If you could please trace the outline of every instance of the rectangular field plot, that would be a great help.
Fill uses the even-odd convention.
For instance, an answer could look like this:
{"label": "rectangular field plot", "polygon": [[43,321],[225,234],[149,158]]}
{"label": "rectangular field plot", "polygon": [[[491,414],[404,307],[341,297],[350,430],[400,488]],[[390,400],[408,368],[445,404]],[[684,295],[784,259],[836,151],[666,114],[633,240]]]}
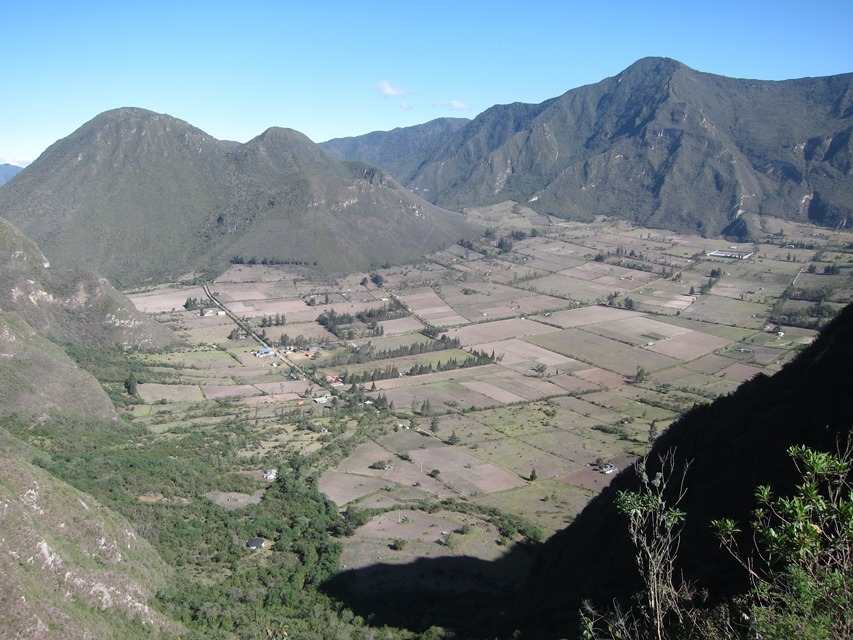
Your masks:
{"label": "rectangular field plot", "polygon": [[448,333],[449,336],[460,340],[463,346],[483,345],[497,341],[521,337],[557,332],[559,329],[532,320],[517,318],[512,318],[462,327]]}
{"label": "rectangular field plot", "polygon": [[569,393],[580,394],[599,389],[604,385],[575,376],[561,373],[562,374],[550,376],[549,381]]}
{"label": "rectangular field plot", "polygon": [[[221,370],[232,369],[241,365],[224,351],[207,348],[193,351],[185,351],[157,354],[152,355],[146,358],[146,363],[155,366],[165,366],[183,369],[182,374],[192,374],[194,370]],[[234,373],[229,370],[228,375]]]}
{"label": "rectangular field plot", "polygon": [[682,311],[690,307],[695,300],[695,296],[689,296],[682,292],[676,292],[670,291],[668,287],[657,287],[659,283],[652,287],[648,287],[640,292],[633,292],[630,294],[632,299],[645,310],[650,312],[669,313],[676,311]]}
{"label": "rectangular field plot", "polygon": [[273,394],[303,394],[308,387],[312,386],[312,383],[306,380],[279,380],[281,381],[256,383],[254,386],[264,393]]}
{"label": "rectangular field plot", "polygon": [[459,315],[430,288],[422,288],[409,291],[397,297],[406,305],[413,313],[431,324],[438,326],[462,324],[468,321]]}
{"label": "rectangular field plot", "polygon": [[735,363],[721,371],[719,375],[725,377],[729,380],[737,383],[741,383],[751,379],[759,373],[766,373],[765,369],[754,366],[740,363]]}
{"label": "rectangular field plot", "polygon": [[194,286],[190,287],[164,288],[148,292],[131,294],[127,296],[138,310],[145,313],[159,313],[173,311],[183,311],[187,298],[193,298],[203,301],[209,300],[201,287]]}
{"label": "rectangular field plot", "polygon": [[[507,407],[498,407],[473,413],[469,417],[479,425],[481,430],[489,439],[516,438],[540,432],[544,429],[552,428],[548,425],[557,422],[554,411],[556,407],[545,403],[537,403]],[[546,415],[545,410],[553,415]]]}
{"label": "rectangular field plot", "polygon": [[217,295],[217,299],[230,307],[231,303],[235,302],[256,301],[263,301],[273,297],[278,297],[276,294],[276,283],[272,282],[251,281],[253,282],[239,282],[217,283],[211,288]]}
{"label": "rectangular field plot", "polygon": [[661,322],[643,315],[637,315],[629,317],[585,326],[585,331],[624,342],[628,342],[638,345],[661,341],[685,334],[692,333],[688,329],[670,324]]}
{"label": "rectangular field plot", "polygon": [[611,388],[621,386],[628,382],[625,375],[596,367],[589,368],[575,371],[573,375],[577,378],[588,382],[600,388]]}
{"label": "rectangular field plot", "polygon": [[734,362],[731,358],[716,354],[710,354],[683,365],[686,370],[714,376]]}
{"label": "rectangular field plot", "polygon": [[507,513],[516,513],[539,525],[546,536],[565,527],[570,522],[574,514],[579,513],[594,494],[590,491],[577,486],[550,481],[538,481],[509,491],[479,496],[472,499],[475,504],[496,508]]}
{"label": "rectangular field plot", "polygon": [[654,374],[654,382],[662,384],[668,384],[677,389],[722,395],[735,391],[739,383],[717,375],[704,374],[693,371],[687,368],[677,367]]}
{"label": "rectangular field plot", "polygon": [[552,313],[548,318],[548,322],[565,328],[585,326],[643,316],[642,312],[625,310],[612,307],[594,305]]}
{"label": "rectangular field plot", "polygon": [[595,424],[611,424],[619,420],[619,414],[605,407],[593,403],[581,398],[571,397],[556,398],[555,403],[561,407],[579,415],[585,418]]}
{"label": "rectangular field plot", "polygon": [[502,404],[518,402],[522,402],[526,399],[509,391],[500,388],[488,382],[480,380],[472,380],[461,383],[465,387],[490,398]]}
{"label": "rectangular field plot", "polygon": [[513,473],[519,478],[527,478],[533,468],[545,476],[558,475],[561,470],[568,470],[574,468],[576,463],[567,459],[543,450],[519,440],[506,438],[479,442],[476,451],[477,457]]}
{"label": "rectangular field plot", "polygon": [[558,332],[527,337],[526,340],[541,347],[590,364],[602,369],[627,376],[634,375],[639,367],[651,372],[677,365],[678,361],[673,358],[657,353],[645,348],[631,346],[578,329],[567,329]]}
{"label": "rectangular field plot", "polygon": [[726,339],[701,333],[691,332],[656,342],[654,345],[647,347],[653,351],[683,361],[689,361],[727,346],[730,342]]}
{"label": "rectangular field plot", "polygon": [[756,334],[755,329],[713,323],[696,319],[686,318],[684,315],[678,316],[669,315],[656,317],[660,322],[686,328],[703,333],[724,338],[734,342],[738,341],[742,341]]}
{"label": "rectangular field plot", "polygon": [[195,385],[174,385],[150,383],[144,384],[138,384],[137,389],[139,396],[147,403],[153,403],[162,400],[169,402],[183,403],[190,402],[199,402],[205,399],[199,386]]}
{"label": "rectangular field plot", "polygon": [[423,329],[424,325],[414,317],[409,316],[404,318],[382,321],[378,323],[383,328],[383,335],[398,335],[417,332]]}
{"label": "rectangular field plot", "polygon": [[595,281],[611,287],[632,289],[659,279],[658,275],[651,273],[608,264],[604,262],[588,262],[582,265],[558,272],[562,275],[580,280]]}
{"label": "rectangular field plot", "polygon": [[[444,411],[458,407],[465,408],[477,408],[492,407],[499,403],[495,400],[462,385],[460,380],[437,380],[433,378],[433,382],[422,381],[424,384],[414,384],[393,388],[381,387],[381,383],[377,382],[377,390],[384,394],[389,402],[393,402],[396,407],[406,407],[414,403],[421,404],[428,399],[434,411]],[[408,379],[427,378],[431,375],[429,375]]]}
{"label": "rectangular field plot", "polygon": [[206,399],[218,399],[230,397],[238,397],[243,398],[260,395],[261,391],[253,385],[209,385],[201,387]]}
{"label": "rectangular field plot", "polygon": [[741,327],[757,329],[763,327],[767,310],[765,305],[713,295],[714,294],[698,296],[696,301],[682,314],[689,318],[709,322],[717,322],[721,318],[726,318],[726,322]]}
{"label": "rectangular field plot", "polygon": [[338,506],[342,506],[375,492],[382,490],[388,483],[381,478],[361,476],[357,477],[350,474],[333,471],[327,471],[320,477],[318,489]]}
{"label": "rectangular field plot", "polygon": [[[613,286],[565,276],[558,274],[551,274],[524,282],[526,288],[547,294],[592,303],[597,300],[602,300],[615,291],[622,292],[631,287],[627,286]],[[632,284],[623,282],[622,284]]]}
{"label": "rectangular field plot", "polygon": [[525,483],[519,475],[480,457],[478,451],[476,456],[458,446],[443,446],[429,449],[413,449],[410,453],[413,462],[428,472],[433,469],[439,469],[441,481],[463,495],[471,495],[477,493],[488,493],[507,490]]}
{"label": "rectangular field plot", "polygon": [[565,356],[547,350],[519,339],[514,338],[487,344],[482,347],[490,354],[493,350],[503,366],[509,366],[521,363],[528,365],[525,369],[535,362],[549,366],[560,366],[567,371],[574,367],[585,368],[586,366]]}

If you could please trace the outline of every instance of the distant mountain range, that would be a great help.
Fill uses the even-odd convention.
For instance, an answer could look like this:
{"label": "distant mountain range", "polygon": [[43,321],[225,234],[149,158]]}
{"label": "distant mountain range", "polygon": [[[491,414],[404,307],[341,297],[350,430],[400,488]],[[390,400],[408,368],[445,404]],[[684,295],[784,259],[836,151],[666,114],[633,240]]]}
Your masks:
{"label": "distant mountain range", "polygon": [[[583,220],[600,213],[625,218],[643,225],[711,236],[722,234],[748,239],[759,233],[762,214],[832,226],[853,224],[853,74],[776,82],[734,79],[698,72],[670,59],[645,58],[614,77],[575,89],[540,104],[511,104],[492,107],[454,132],[447,130],[447,139],[416,163],[410,156],[398,162],[393,156],[376,152],[369,144],[385,142],[374,134],[345,142],[334,140],[323,144],[348,158],[377,162],[408,187],[440,207],[458,209],[510,200],[523,203],[542,213]],[[396,130],[394,139],[404,146],[406,131]]]}
{"label": "distant mountain range", "polygon": [[9,164],[0,164],[0,185],[2,185],[9,181],[13,177],[23,169],[15,165]]}
{"label": "distant mountain range", "polygon": [[220,273],[234,256],[314,265],[328,272],[367,270],[385,263],[411,260],[455,241],[472,230],[461,215],[442,210],[401,187],[384,171],[363,163],[337,160],[297,131],[273,127],[244,145],[222,142],[181,120],[139,109],[127,108],[103,113],[53,145],[12,182],[0,189],[0,216],[7,218],[41,246],[52,262],[63,267],[84,264],[123,287],[173,279],[190,272]]}
{"label": "distant mountain range", "polygon": [[398,178],[403,178],[414,173],[425,159],[430,157],[447,139],[471,120],[463,118],[441,118],[419,125],[387,131],[377,131],[360,136],[335,139],[319,144],[321,148],[340,159],[362,161],[387,170]]}
{"label": "distant mountain range", "polygon": [[295,130],[272,128],[245,144],[217,140],[182,120],[130,107],[103,113],[51,147],[0,191],[0,213],[36,241],[57,265],[86,265],[124,287],[172,279],[189,273],[219,273],[233,256],[307,264],[329,272],[357,271],[414,259],[473,232],[461,213],[467,208],[514,200],[547,215],[584,221],[603,213],[650,227],[748,240],[762,236],[762,215],[834,226],[853,226],[853,74],[776,82],[733,79],[697,72],[673,60],[647,57],[615,76],[535,105],[517,103],[492,107],[472,120],[440,119],[418,126],[315,144]]}

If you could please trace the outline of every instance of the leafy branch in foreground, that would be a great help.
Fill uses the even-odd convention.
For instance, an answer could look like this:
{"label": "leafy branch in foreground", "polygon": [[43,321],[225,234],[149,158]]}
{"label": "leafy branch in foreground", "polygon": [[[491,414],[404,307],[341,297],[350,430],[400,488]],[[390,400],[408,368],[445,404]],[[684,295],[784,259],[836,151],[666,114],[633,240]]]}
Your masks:
{"label": "leafy branch in foreground", "polygon": [[815,451],[804,446],[792,446],[788,451],[803,479],[791,497],[774,497],[769,486],[759,486],[756,492],[758,504],[752,523],[756,541],[755,558],[738,548],[737,535],[740,531],[736,523],[729,519],[716,520],[712,524],[722,545],[749,572],[752,588],[745,604],[750,625],[756,637],[768,639],[796,637],[807,638],[850,638],[853,634],[853,586],[851,582],[853,567],[853,485],[850,480],[853,443],[837,454]]}

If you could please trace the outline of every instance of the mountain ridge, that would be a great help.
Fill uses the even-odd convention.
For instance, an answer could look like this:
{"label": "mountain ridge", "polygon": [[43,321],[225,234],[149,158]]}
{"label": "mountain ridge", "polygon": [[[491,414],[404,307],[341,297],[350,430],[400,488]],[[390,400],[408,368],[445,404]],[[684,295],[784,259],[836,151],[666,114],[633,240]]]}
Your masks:
{"label": "mountain ridge", "polygon": [[439,118],[419,125],[397,128],[390,131],[376,131],[359,136],[332,139],[318,144],[321,148],[340,159],[361,161],[391,171],[396,178],[413,172],[422,161],[425,156],[432,152],[451,134],[469,122],[468,118]]}
{"label": "mountain ridge", "polygon": [[777,81],[737,79],[696,71],[670,58],[642,58],[615,76],[574,89],[538,104],[515,103],[491,107],[457,130],[412,171],[411,163],[385,166],[402,183],[442,207],[458,210],[512,200],[544,214],[585,221],[599,214],[625,218],[641,225],[709,236],[724,235],[744,240],[761,237],[761,217],[766,215],[833,226],[853,224],[853,145],[853,74]]}
{"label": "mountain ridge", "polygon": [[365,270],[380,264],[417,259],[425,253],[451,243],[472,229],[461,215],[444,211],[405,190],[380,170],[337,160],[295,130],[273,127],[241,146],[219,141],[182,120],[138,108],[122,108],[100,114],[67,137],[55,143],[0,193],[0,214],[37,242],[53,262],[64,267],[84,263],[124,287],[175,279],[189,272],[221,272],[234,254],[301,261],[331,272]]}
{"label": "mountain ridge", "polygon": [[22,170],[22,168],[18,166],[6,163],[0,165],[0,185],[4,184],[10,180]]}

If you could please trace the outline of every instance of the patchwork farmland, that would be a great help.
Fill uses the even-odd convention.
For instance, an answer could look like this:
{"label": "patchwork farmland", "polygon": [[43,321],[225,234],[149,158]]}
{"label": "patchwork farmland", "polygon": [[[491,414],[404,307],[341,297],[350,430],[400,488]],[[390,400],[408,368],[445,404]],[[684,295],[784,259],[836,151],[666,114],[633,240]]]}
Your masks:
{"label": "patchwork farmland", "polygon": [[[542,538],[565,526],[613,476],[602,471],[631,464],[668,425],[693,406],[732,391],[743,380],[777,371],[813,338],[819,325],[853,297],[853,235],[780,222],[762,243],[741,248],[752,256],[743,261],[707,255],[726,244],[703,238],[671,235],[601,219],[589,224],[539,221],[507,214],[498,207],[474,213],[493,225],[481,239],[450,247],[421,263],[329,280],[300,267],[236,264],[207,288],[178,284],[129,294],[137,308],[174,327],[189,345],[178,352],[144,357],[150,375],[137,385],[139,403],[129,410],[134,420],[166,438],[218,424],[227,416],[240,416],[253,426],[251,440],[232,465],[246,474],[283,467],[290,454],[314,455],[319,487],[353,523],[341,562],[351,568],[450,554],[494,559],[520,538]],[[254,502],[267,484],[259,479],[253,493],[210,495],[222,507],[235,510]],[[498,250],[498,238],[512,238],[511,250]]]}

